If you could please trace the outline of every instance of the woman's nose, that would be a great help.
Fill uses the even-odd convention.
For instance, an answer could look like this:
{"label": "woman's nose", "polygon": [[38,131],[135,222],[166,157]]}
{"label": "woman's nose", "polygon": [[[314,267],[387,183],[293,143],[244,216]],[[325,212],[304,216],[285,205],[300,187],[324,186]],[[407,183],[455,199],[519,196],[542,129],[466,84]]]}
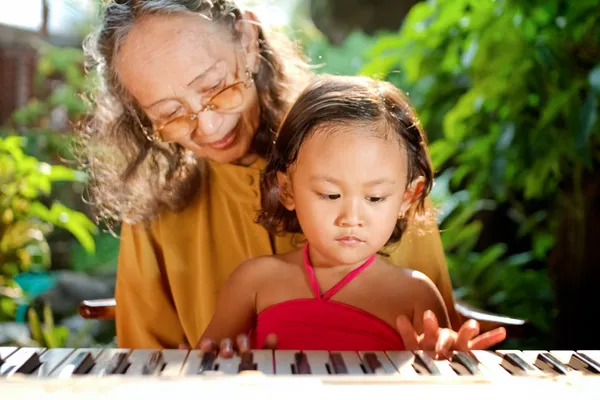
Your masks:
{"label": "woman's nose", "polygon": [[224,119],[223,115],[217,112],[211,111],[205,111],[199,113],[198,118],[198,126],[201,134],[208,136],[219,133],[221,127]]}

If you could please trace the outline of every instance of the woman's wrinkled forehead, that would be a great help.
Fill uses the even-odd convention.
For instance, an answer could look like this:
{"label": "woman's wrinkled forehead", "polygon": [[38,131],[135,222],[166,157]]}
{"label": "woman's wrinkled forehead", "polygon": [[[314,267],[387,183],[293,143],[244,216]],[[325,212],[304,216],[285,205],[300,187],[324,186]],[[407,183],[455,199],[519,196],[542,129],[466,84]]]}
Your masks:
{"label": "woman's wrinkled forehead", "polygon": [[232,35],[222,26],[198,14],[149,15],[144,17],[135,23],[121,45],[115,60],[115,69],[123,85],[139,100],[144,103],[153,102],[175,94],[186,86],[200,74],[210,68],[219,61],[223,61],[231,67],[235,67],[235,54]]}

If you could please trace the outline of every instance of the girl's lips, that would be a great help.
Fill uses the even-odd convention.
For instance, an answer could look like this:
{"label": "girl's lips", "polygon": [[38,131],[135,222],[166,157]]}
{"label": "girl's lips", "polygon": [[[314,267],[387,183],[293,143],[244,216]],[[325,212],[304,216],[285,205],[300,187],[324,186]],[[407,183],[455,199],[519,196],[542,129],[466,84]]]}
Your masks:
{"label": "girl's lips", "polygon": [[364,242],[364,241],[354,236],[343,236],[338,238],[335,240],[346,246],[348,246],[352,247],[357,246]]}

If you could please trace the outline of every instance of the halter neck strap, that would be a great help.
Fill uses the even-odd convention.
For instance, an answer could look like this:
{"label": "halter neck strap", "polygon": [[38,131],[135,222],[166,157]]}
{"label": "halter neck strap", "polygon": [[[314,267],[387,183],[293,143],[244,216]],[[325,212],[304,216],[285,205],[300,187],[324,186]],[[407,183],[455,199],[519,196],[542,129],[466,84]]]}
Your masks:
{"label": "halter neck strap", "polygon": [[309,277],[310,282],[313,293],[318,300],[327,300],[329,299],[350,282],[361,272],[369,266],[374,260],[376,255],[374,254],[369,257],[365,262],[358,267],[348,273],[330,289],[322,295],[314,273],[314,269],[310,261],[308,251],[308,243],[303,247],[304,265]]}

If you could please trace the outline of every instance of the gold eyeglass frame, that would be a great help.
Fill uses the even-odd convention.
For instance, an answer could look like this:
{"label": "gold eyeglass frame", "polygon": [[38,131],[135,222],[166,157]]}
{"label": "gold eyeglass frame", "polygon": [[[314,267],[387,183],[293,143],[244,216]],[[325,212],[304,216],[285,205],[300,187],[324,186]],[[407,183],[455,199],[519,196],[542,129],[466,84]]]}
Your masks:
{"label": "gold eyeglass frame", "polygon": [[[192,111],[185,114],[165,123],[158,127],[153,129],[150,134],[147,129],[144,128],[144,132],[149,141],[159,141],[163,143],[171,143],[186,135],[177,136],[177,138],[166,141],[163,139],[160,133],[164,127],[176,119],[185,118],[189,118],[190,121],[196,121],[199,117],[200,113],[208,111],[219,111],[216,106],[212,103],[215,98],[221,95],[228,90],[238,85],[243,84],[246,91],[249,88],[254,84],[254,80],[252,72],[247,67],[245,73],[246,76],[244,80],[239,80],[225,87],[211,97],[208,102],[197,111]],[[236,109],[238,106],[232,109]],[[241,104],[243,104],[243,99]]]}

